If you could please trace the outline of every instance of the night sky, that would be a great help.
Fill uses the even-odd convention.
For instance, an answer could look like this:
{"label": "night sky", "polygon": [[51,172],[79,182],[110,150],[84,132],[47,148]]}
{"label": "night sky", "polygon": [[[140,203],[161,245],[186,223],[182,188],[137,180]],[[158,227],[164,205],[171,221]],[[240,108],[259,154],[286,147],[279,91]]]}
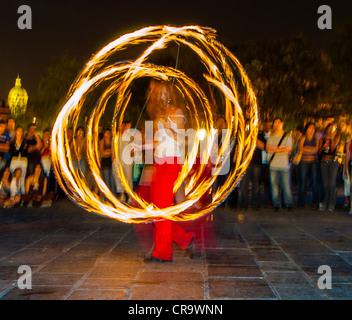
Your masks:
{"label": "night sky", "polygon": [[[28,91],[30,100],[34,100],[40,77],[50,63],[52,56],[60,56],[67,50],[72,55],[76,56],[82,63],[86,61],[103,46],[124,33],[133,31],[146,26],[164,24],[180,26],[194,24],[215,28],[219,36],[233,42],[241,42],[251,39],[273,39],[301,32],[312,40],[319,42],[324,35],[332,30],[321,30],[316,26],[319,16],[317,12],[319,5],[327,5],[331,6],[333,29],[339,22],[352,18],[352,1],[305,0],[248,0],[244,1],[232,0],[197,1],[193,0],[157,1],[137,0],[102,0],[98,1],[76,0],[1,0],[0,7],[0,99],[7,99],[8,92],[13,87],[17,73],[21,75],[23,87]],[[32,10],[32,30],[20,30],[17,26],[17,21],[21,15],[17,13],[18,6],[28,4]]]}

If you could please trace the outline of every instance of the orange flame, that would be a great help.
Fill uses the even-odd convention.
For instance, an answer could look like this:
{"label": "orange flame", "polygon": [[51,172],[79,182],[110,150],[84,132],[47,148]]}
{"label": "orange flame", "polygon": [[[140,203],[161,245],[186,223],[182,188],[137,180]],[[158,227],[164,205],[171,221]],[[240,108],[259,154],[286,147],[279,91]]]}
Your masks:
{"label": "orange flame", "polygon": [[[229,194],[238,183],[246,170],[255,148],[258,129],[257,106],[255,95],[245,71],[235,56],[216,40],[214,30],[197,26],[174,27],[168,26],[152,26],[124,35],[108,44],[89,60],[69,91],[69,97],[56,119],[52,134],[52,161],[59,183],[71,199],[86,210],[128,223],[141,223],[161,219],[168,219],[176,221],[197,219],[217,207]],[[206,145],[201,156],[203,160],[199,170],[187,181],[185,201],[167,208],[160,209],[140,198],[129,186],[124,175],[118,153],[118,140],[119,134],[117,128],[121,122],[131,96],[130,88],[134,80],[143,77],[148,77],[160,80],[174,79],[175,85],[187,95],[190,103],[187,107],[190,113],[197,114],[199,108],[189,92],[193,92],[201,104],[202,115],[205,119]],[[235,165],[226,182],[215,194],[211,203],[203,207],[198,211],[189,210],[211,187],[217,176],[220,160],[230,156],[227,148],[220,148],[213,175],[206,179],[199,179],[209,160],[214,138],[214,130],[213,112],[207,97],[198,85],[184,73],[173,68],[153,65],[147,62],[148,57],[155,51],[165,49],[170,42],[184,45],[195,52],[207,70],[203,76],[206,81],[223,94],[225,106],[225,117],[228,124],[228,129],[223,141],[223,146],[230,145],[233,140],[237,139],[234,161]],[[86,181],[80,172],[74,170],[68,138],[65,130],[70,123],[77,125],[78,117],[88,93],[106,79],[115,79],[100,98],[88,121],[86,142],[87,160],[97,185],[104,196],[104,200],[89,188]],[[126,191],[139,207],[135,207],[121,202],[116,198],[105,184],[101,175],[97,141],[99,120],[104,112],[107,102],[112,95],[118,93],[113,124],[113,139],[118,174]],[[114,53],[142,43],[149,45],[136,60],[106,66],[109,57]],[[249,100],[249,131],[245,131],[245,118],[239,102],[234,75],[234,70],[239,74]],[[200,141],[197,136],[188,154],[174,188],[175,192],[186,179],[194,163]],[[197,130],[201,128],[197,115],[195,119]]]}

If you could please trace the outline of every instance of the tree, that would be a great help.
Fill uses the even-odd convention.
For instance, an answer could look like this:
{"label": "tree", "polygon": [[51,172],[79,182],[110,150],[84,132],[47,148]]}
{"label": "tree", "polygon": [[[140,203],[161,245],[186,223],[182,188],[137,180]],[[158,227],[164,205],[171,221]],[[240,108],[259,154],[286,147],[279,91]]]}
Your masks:
{"label": "tree", "polygon": [[324,43],[334,72],[334,76],[339,85],[337,94],[339,95],[338,103],[343,106],[344,111],[348,113],[352,113],[352,92],[351,88],[352,78],[352,59],[351,61],[352,53],[352,21],[348,21],[336,26],[328,36],[324,39]]}
{"label": "tree", "polygon": [[67,94],[71,85],[75,79],[81,67],[76,58],[69,55],[67,51],[59,57],[52,58],[52,64],[46,69],[46,73],[41,78],[38,87],[37,98],[33,107],[33,111],[34,115],[37,119],[39,128],[44,129],[48,127],[52,127],[57,116],[67,97]]}
{"label": "tree", "polygon": [[[336,78],[328,55],[309,40],[301,34],[280,39],[260,41],[252,41],[234,46],[232,50],[244,66],[251,80],[257,96],[260,113],[262,117],[284,116],[287,122],[297,123],[302,122],[309,117],[317,117],[318,112],[332,113],[332,111],[339,112],[341,106],[337,95],[340,85]],[[322,110],[323,105],[326,109]]]}

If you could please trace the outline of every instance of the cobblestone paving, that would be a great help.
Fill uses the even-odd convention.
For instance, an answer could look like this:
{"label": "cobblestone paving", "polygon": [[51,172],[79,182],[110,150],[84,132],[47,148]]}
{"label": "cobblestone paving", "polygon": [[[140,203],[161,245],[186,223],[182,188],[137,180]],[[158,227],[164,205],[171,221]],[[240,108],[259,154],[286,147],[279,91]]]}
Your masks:
{"label": "cobblestone paving", "polygon": [[[323,213],[307,209],[276,213],[269,209],[242,212],[219,209],[203,223],[197,226],[203,255],[194,259],[175,246],[173,263],[144,263],[143,258],[147,249],[142,245],[151,239],[138,237],[134,226],[89,213],[79,208],[67,199],[61,199],[50,208],[30,209],[20,209],[0,210],[0,299],[9,300],[88,300],[92,299],[107,300],[209,300],[240,299],[301,300],[352,299],[352,217],[341,209],[332,214]],[[32,289],[20,289],[18,285],[21,274],[17,271],[20,265],[29,265],[32,271]],[[323,273],[318,273],[318,268],[324,264],[331,268],[332,289],[319,289],[318,282]]]}

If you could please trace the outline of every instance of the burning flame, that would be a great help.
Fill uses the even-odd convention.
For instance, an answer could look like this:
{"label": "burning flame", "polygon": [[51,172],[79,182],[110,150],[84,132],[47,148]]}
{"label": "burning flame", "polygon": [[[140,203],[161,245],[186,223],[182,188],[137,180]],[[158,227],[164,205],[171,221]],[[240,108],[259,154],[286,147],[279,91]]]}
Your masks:
{"label": "burning flame", "polygon": [[[128,223],[142,223],[162,219],[168,219],[176,221],[197,219],[217,207],[229,194],[238,183],[246,170],[255,148],[258,129],[257,106],[255,95],[244,69],[234,55],[215,39],[215,30],[197,26],[174,27],[168,26],[151,26],[122,36],[108,44],[89,60],[70,89],[67,101],[58,115],[52,131],[52,159],[58,182],[70,198],[80,206],[89,211]],[[174,187],[175,192],[186,179],[195,161],[199,144],[205,143],[201,157],[203,161],[199,169],[189,180],[185,187],[186,193],[185,201],[167,208],[160,209],[140,198],[129,186],[124,175],[118,153],[118,143],[119,133],[117,129],[120,124],[131,97],[131,84],[140,77],[148,77],[160,80],[174,80],[175,85],[187,96],[190,102],[187,107],[190,114],[196,114],[199,109],[195,97],[201,102],[202,115],[205,119],[205,125],[201,126],[196,116],[195,118],[198,134],[186,157],[183,167]],[[215,194],[211,203],[196,211],[191,208],[211,187],[217,176],[221,160],[230,157],[230,149],[221,146],[212,176],[201,180],[201,176],[209,160],[214,140],[214,129],[213,112],[207,97],[198,85],[184,73],[174,68],[152,65],[146,61],[153,52],[164,49],[172,42],[183,45],[195,52],[207,70],[203,77],[208,83],[223,94],[225,106],[225,116],[228,127],[222,145],[233,145],[232,140],[237,140],[234,159],[234,168],[230,173],[226,182]],[[112,193],[103,181],[98,154],[98,131],[99,121],[111,96],[117,93],[117,99],[113,121],[112,140],[115,144],[114,153],[117,163],[117,170],[126,191],[139,207],[120,202]],[[76,128],[78,118],[88,93],[107,79],[115,79],[101,96],[88,120],[86,142],[87,160],[97,185],[104,196],[103,199],[90,189],[85,179],[79,170],[74,170],[71,151],[66,129],[72,123]],[[135,60],[106,65],[109,57],[116,52],[125,50],[137,44],[148,44],[147,48]],[[249,130],[245,131],[246,120],[239,102],[234,75],[234,70],[239,74],[249,102]]]}

